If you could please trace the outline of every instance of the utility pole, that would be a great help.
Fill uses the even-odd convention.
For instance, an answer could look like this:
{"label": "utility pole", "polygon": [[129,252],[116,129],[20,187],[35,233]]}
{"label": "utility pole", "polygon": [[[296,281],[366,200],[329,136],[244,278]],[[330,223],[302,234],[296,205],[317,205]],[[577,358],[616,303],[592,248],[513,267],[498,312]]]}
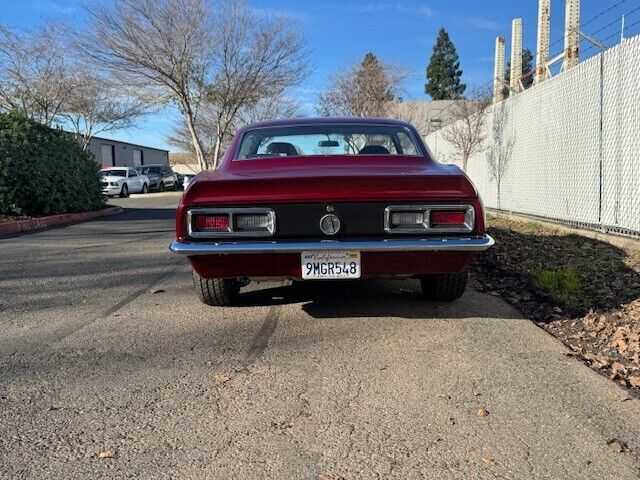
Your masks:
{"label": "utility pole", "polygon": [[520,84],[521,86],[522,68],[522,18],[515,18],[512,22],[511,54],[510,86],[512,90],[521,91]]}
{"label": "utility pole", "polygon": [[503,80],[505,68],[505,38],[499,35],[495,40],[494,74],[493,97],[493,102],[497,103],[503,100]]}
{"label": "utility pole", "polygon": [[565,13],[565,25],[564,48],[564,71],[565,71],[577,65],[579,61],[579,35],[578,33],[580,29],[580,0],[566,0]]}
{"label": "utility pole", "polygon": [[550,24],[550,0],[539,0],[537,35],[537,45],[536,64],[535,83],[537,84],[547,79],[548,77],[547,63],[549,62]]}

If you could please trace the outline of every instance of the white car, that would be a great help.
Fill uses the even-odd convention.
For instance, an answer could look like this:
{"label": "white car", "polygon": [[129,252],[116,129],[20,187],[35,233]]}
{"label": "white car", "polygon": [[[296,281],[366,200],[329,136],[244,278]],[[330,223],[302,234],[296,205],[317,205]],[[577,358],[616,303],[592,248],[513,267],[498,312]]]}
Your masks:
{"label": "white car", "polygon": [[186,189],[191,181],[195,176],[195,174],[184,174],[183,179],[183,189],[187,190]]}
{"label": "white car", "polygon": [[109,196],[113,196],[128,197],[130,193],[147,193],[149,190],[149,178],[145,175],[139,173],[135,168],[129,167],[106,167],[101,169],[99,173],[102,183],[102,194]]}

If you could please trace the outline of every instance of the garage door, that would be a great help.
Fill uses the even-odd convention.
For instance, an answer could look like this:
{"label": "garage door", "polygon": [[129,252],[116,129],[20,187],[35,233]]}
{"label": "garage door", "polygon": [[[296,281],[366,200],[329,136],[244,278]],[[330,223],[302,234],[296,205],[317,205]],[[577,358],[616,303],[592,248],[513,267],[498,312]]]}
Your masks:
{"label": "garage door", "polygon": [[139,166],[143,164],[142,159],[142,151],[139,149],[133,149],[133,160],[134,166]]}
{"label": "garage door", "polygon": [[112,145],[102,144],[101,147],[101,163],[103,167],[112,166],[116,166],[113,151],[114,150]]}

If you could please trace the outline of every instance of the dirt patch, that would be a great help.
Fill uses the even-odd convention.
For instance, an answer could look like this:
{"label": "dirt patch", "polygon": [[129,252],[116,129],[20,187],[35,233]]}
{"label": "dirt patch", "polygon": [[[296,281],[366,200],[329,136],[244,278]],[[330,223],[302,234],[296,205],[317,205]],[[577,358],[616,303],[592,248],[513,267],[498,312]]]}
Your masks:
{"label": "dirt patch", "polygon": [[562,341],[590,366],[640,394],[640,247],[621,247],[532,221],[522,221],[503,217],[489,216],[489,233],[496,239],[496,246],[476,257],[472,267],[474,287],[489,294],[502,297]]}

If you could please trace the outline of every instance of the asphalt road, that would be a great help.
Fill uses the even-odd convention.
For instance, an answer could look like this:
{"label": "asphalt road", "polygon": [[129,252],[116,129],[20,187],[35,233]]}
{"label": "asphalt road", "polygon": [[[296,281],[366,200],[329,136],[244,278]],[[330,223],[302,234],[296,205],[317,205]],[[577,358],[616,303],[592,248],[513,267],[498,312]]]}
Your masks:
{"label": "asphalt road", "polygon": [[[562,345],[497,298],[471,291],[452,305],[426,303],[418,297],[416,282],[373,281],[309,284],[293,287],[275,283],[250,286],[239,308],[211,308],[197,302],[186,261],[167,252],[172,237],[174,208],[179,194],[165,193],[114,201],[128,208],[123,215],[0,241],[0,478],[67,479],[73,478],[368,479],[510,478],[635,479],[640,477],[640,400],[629,399],[626,392],[567,355]],[[628,445],[630,452],[613,452],[606,443],[615,437]],[[109,450],[114,458],[98,458],[98,452]],[[215,375],[226,375],[230,380],[218,384]],[[478,409],[487,409],[488,416],[478,416]]]}

